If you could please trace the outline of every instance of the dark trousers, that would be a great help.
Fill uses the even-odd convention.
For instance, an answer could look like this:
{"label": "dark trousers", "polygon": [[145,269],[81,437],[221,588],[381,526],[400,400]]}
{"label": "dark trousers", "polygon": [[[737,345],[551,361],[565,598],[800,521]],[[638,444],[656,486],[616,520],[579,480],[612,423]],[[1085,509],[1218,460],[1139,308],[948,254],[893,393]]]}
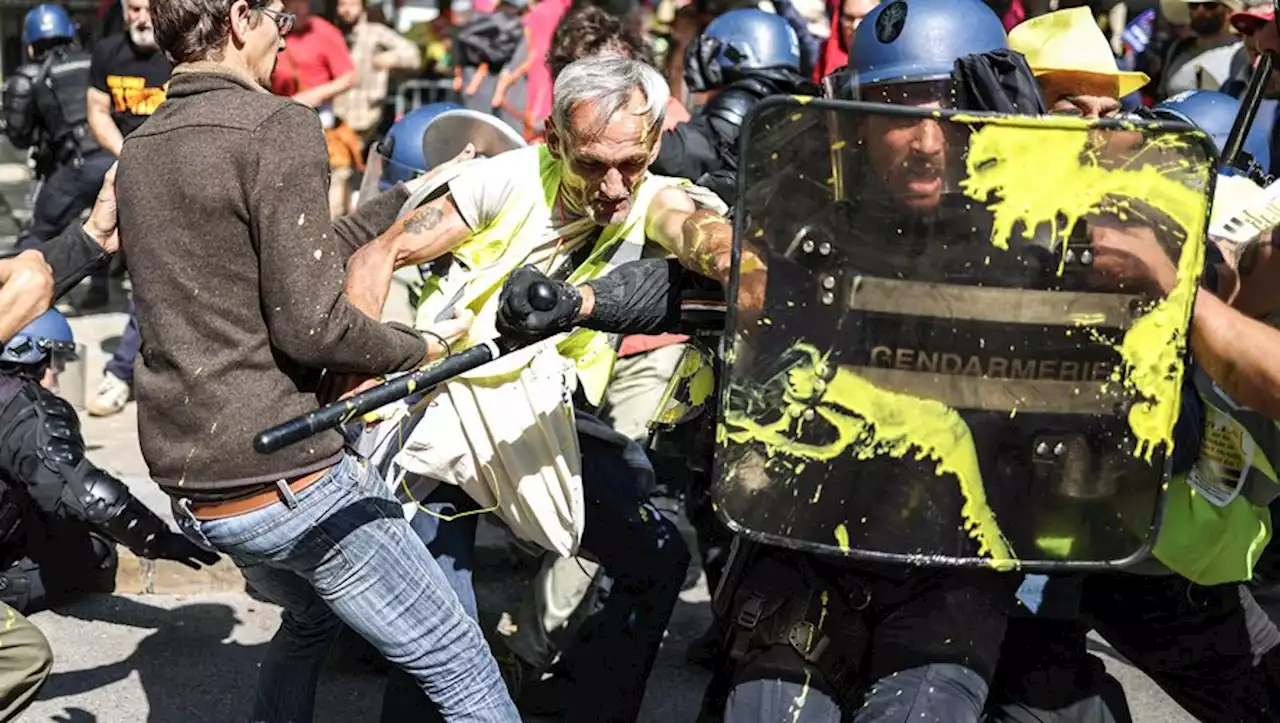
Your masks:
{"label": "dark trousers", "polygon": [[920,570],[888,577],[852,572],[843,573],[840,587],[849,592],[848,599],[865,599],[866,605],[839,624],[865,627],[865,634],[849,636],[864,639],[863,650],[839,651],[854,671],[852,690],[834,690],[819,683],[819,670],[802,663],[792,649],[779,646],[747,663],[738,671],[726,705],[724,722],[739,723],[792,720],[804,723],[837,723],[843,719],[859,723],[977,723],[983,710],[1020,575],[979,570],[941,571]]}
{"label": "dark trousers", "polygon": [[1178,576],[1100,575],[1086,579],[1082,601],[1085,618],[1117,651],[1142,670],[1187,711],[1202,721],[1280,721],[1280,633],[1243,585],[1197,586]]}
{"label": "dark trousers", "polygon": [[[690,555],[677,527],[648,502],[617,448],[584,435],[580,439],[586,519],[582,550],[601,564],[614,583],[599,612],[586,625],[580,639],[566,655],[562,673],[571,680],[574,690],[567,714],[567,721],[620,722],[635,721],[661,641],[684,579]],[[464,586],[458,597],[474,606],[474,592],[470,584],[470,566],[477,518],[465,517],[450,522],[424,520],[414,528],[435,536],[427,541],[434,554],[444,553],[452,558],[441,563],[452,584]],[[421,694],[409,695],[402,677],[389,678],[382,723],[436,719],[423,716],[432,706]],[[468,500],[454,499],[445,504],[475,506]],[[414,521],[425,516],[420,510]]]}
{"label": "dark trousers", "polygon": [[[1051,578],[1047,591],[1056,590],[1057,599],[1078,603],[1079,620],[1062,615],[1017,619],[1010,626],[993,695],[993,720],[1024,720],[1013,714],[1028,707],[1056,714],[1041,719],[1092,723],[1129,720],[1128,706],[1117,683],[1104,671],[1100,660],[1086,652],[1085,634],[1092,627],[1122,655],[1150,677],[1181,706],[1201,721],[1272,721],[1280,718],[1280,633],[1242,585],[1199,586],[1175,575],[1100,574]],[[1069,719],[1060,713],[1075,711]]]}
{"label": "dark trousers", "polygon": [[105,370],[114,376],[132,385],[134,362],[141,346],[141,338],[138,327],[136,308],[132,299],[129,300],[127,310],[129,318],[123,333],[121,341],[105,366]]}
{"label": "dark trousers", "polygon": [[[45,180],[35,201],[31,226],[18,238],[17,247],[22,250],[33,249],[57,236],[66,228],[77,220],[82,213],[91,208],[102,185],[106,173],[115,161],[115,157],[105,151],[98,151],[83,157],[82,162],[69,162],[58,165]],[[95,287],[105,289],[108,273],[104,270],[95,274],[91,282]]]}

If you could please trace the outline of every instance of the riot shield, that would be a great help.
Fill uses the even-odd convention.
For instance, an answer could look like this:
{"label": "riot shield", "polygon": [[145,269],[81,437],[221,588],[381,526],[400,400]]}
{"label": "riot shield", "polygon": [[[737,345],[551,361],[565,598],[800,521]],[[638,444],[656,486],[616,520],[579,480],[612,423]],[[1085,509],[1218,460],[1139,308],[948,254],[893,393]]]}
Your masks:
{"label": "riot shield", "polygon": [[734,531],[770,544],[875,561],[1029,569],[1096,568],[1123,565],[1144,557],[1156,534],[1175,421],[1180,413],[1186,333],[1203,261],[1205,228],[1212,186],[1213,149],[1206,137],[1188,125],[982,115],[832,100],[776,98],[762,104],[744,132],[735,233],[736,262],[718,433],[715,497],[720,514]]}

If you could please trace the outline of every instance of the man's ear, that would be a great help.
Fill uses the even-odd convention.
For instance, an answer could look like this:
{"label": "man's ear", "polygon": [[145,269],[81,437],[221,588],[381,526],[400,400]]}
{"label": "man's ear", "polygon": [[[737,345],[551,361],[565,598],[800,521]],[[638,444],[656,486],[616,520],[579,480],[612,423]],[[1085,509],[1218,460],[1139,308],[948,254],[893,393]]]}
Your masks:
{"label": "man's ear", "polygon": [[557,160],[561,160],[562,156],[560,146],[561,139],[552,118],[548,117],[544,123],[545,129],[545,143],[551,156]]}
{"label": "man's ear", "polygon": [[243,46],[252,27],[252,12],[246,0],[235,0],[230,7],[230,18],[231,22],[230,33],[234,45],[238,47]]}

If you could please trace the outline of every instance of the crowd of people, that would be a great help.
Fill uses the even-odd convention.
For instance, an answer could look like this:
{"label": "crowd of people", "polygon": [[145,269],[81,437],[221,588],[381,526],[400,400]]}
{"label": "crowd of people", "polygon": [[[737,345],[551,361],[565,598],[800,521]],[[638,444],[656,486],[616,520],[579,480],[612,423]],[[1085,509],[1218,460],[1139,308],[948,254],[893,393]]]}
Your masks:
{"label": "crowd of people", "polygon": [[[41,186],[17,254],[0,260],[0,564],[25,576],[33,538],[73,546],[92,568],[115,546],[199,568],[226,555],[284,615],[262,662],[251,721],[309,721],[330,644],[348,628],[391,664],[380,720],[518,721],[522,713],[582,721],[635,721],[691,560],[690,546],[658,495],[681,500],[713,598],[714,621],[687,655],[713,672],[699,719],[793,723],[1052,720],[1109,723],[1133,719],[1123,690],[1088,651],[1084,635],[1095,630],[1200,721],[1280,720],[1280,646],[1270,511],[1280,494],[1280,332],[1264,321],[1280,310],[1270,228],[1240,243],[1206,233],[1271,185],[1277,82],[1255,110],[1240,102],[1264,54],[1280,53],[1280,28],[1271,5],[1233,1],[846,0],[752,3],[505,0],[432,10],[418,26],[349,0],[321,12],[307,0],[121,0],[122,30],[85,49],[66,10],[45,4],[28,13],[21,36],[29,59],[3,86],[4,134],[31,155]],[[996,239],[1002,185],[987,206],[964,196],[990,167],[941,114],[950,111],[1087,118],[1074,132],[1117,131],[1093,156],[1096,175],[1060,176],[1040,191],[1084,199],[1101,174],[1152,165],[1142,184],[1112,186],[1084,207],[1059,206]],[[113,257],[129,274],[129,323],[87,413],[115,415],[137,398],[139,443],[152,479],[171,499],[177,532],[87,459],[75,411],[56,395],[58,367],[76,347],[57,300],[83,282],[77,313],[107,301]],[[1054,327],[1068,295],[1098,312],[1070,317],[1106,319],[1118,302],[1135,329],[1153,298],[1165,315],[1145,327],[1157,378],[1127,403],[1159,414],[1095,412],[1087,431],[1037,428],[1056,409],[1047,385],[1122,379],[1117,362],[1066,360],[1080,342],[1000,356],[958,328]],[[478,515],[488,514],[542,560],[514,620],[486,640],[472,578]],[[8,597],[0,639],[0,720],[14,720],[37,696],[56,653]],[[380,381],[488,349],[484,363],[370,411],[354,407]],[[744,417],[725,376],[768,367],[768,355],[793,360],[763,423]],[[998,308],[1059,237],[1066,249],[1052,268],[1082,267],[1031,310]],[[265,450],[260,431],[336,403],[351,413],[293,444]],[[979,369],[882,397],[941,344]],[[973,446],[988,503],[976,496],[954,454],[920,436],[942,427]],[[1021,385],[1032,409],[962,393],[970,378]],[[906,328],[921,307],[952,325],[944,335],[885,333],[868,309]],[[692,325],[681,298],[727,298],[728,312]],[[441,94],[417,108],[393,101],[426,80]],[[1046,532],[1034,488],[1061,488]],[[1006,245],[1028,236],[1025,256],[993,258],[987,236]],[[1237,119],[1257,112],[1239,152],[1228,147]],[[1044,574],[1027,574],[1016,555],[1065,564]],[[1074,445],[1088,443],[1101,461],[1081,471]],[[1023,144],[1028,168],[1056,151]],[[926,294],[877,297],[877,283]],[[807,352],[822,338],[849,353]],[[919,526],[929,542],[893,541]],[[392,280],[416,277],[403,299]]]}

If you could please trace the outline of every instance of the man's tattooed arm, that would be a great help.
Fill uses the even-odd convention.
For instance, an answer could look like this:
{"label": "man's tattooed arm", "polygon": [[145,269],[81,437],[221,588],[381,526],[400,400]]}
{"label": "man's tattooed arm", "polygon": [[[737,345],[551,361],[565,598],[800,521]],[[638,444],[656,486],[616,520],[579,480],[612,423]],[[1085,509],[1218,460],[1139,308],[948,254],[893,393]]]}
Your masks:
{"label": "man's tattooed arm", "polygon": [[433,230],[440,224],[444,217],[444,212],[435,206],[427,205],[411,213],[404,223],[404,233],[418,234]]}
{"label": "man's tattooed arm", "polygon": [[378,238],[356,251],[349,260],[347,266],[347,292],[352,304],[373,318],[379,318],[389,292],[393,273],[397,268],[425,263],[446,254],[468,237],[471,232],[450,196],[447,194],[408,213]]}

